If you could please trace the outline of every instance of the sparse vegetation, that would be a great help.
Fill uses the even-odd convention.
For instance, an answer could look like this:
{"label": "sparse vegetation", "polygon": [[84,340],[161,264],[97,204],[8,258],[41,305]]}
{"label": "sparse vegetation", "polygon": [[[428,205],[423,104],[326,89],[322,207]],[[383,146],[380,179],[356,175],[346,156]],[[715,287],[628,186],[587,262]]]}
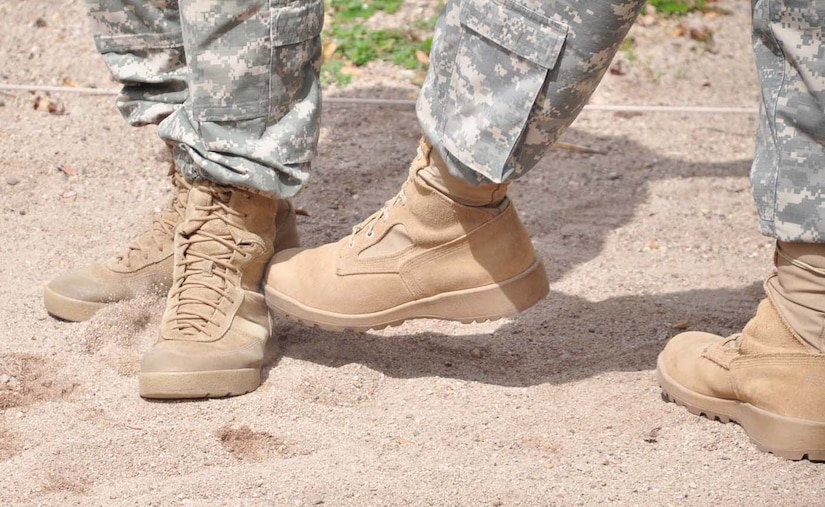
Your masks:
{"label": "sparse vegetation", "polygon": [[411,27],[406,29],[371,29],[364,25],[364,21],[379,11],[394,14],[401,6],[404,0],[328,0],[327,11],[330,16],[324,35],[324,62],[322,68],[322,85],[332,84],[345,85],[351,82],[354,69],[376,60],[387,61],[407,69],[425,71],[428,66],[434,26],[437,18],[433,17],[413,23]]}
{"label": "sparse vegetation", "polygon": [[657,13],[665,16],[682,15],[695,11],[701,11],[705,10],[708,2],[708,0],[648,0],[648,4],[654,7]]}

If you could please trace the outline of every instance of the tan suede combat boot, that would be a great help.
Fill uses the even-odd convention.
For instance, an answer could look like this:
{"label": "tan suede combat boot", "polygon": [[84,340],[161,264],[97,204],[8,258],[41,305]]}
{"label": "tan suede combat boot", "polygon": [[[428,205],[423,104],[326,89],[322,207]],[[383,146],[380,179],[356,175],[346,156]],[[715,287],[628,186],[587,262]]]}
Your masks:
{"label": "tan suede combat boot", "polygon": [[657,370],[658,380],[667,398],[687,408],[692,413],[725,422],[732,420],[740,424],[759,449],[789,459],[825,460],[825,310],[825,245],[778,243],[775,260],[778,271],[765,282],[767,298],[761,302],[755,316],[745,327],[742,333],[726,338],[702,332],[683,333],[674,337],[659,356]]}
{"label": "tan suede combat boot", "polygon": [[270,319],[260,287],[266,265],[272,256],[278,200],[238,189],[201,182],[193,185],[183,222],[178,226],[175,237],[174,281],[167,298],[167,307],[162,319],[159,340],[143,357],[139,379],[140,396],[150,398],[193,398],[238,395],[254,390],[261,384],[260,371],[270,330]]}
{"label": "tan suede combat boot", "polygon": [[170,173],[174,191],[173,196],[163,211],[154,220],[150,229],[141,234],[126,250],[108,261],[74,270],[64,274],[49,282],[44,291],[44,302],[47,312],[54,316],[69,321],[83,321],[88,319],[107,304],[131,299],[139,295],[150,293],[165,294],[171,284],[172,260],[173,249],[172,242],[174,230],[182,218],[189,192],[189,186],[179,172],[171,168]]}
{"label": "tan suede combat boot", "polygon": [[414,318],[438,318],[465,322],[490,320],[513,315],[532,306],[548,293],[548,283],[543,266],[536,258],[531,242],[512,203],[504,195],[505,185],[485,185],[476,187],[449,175],[438,158],[431,155],[431,147],[422,141],[417,157],[412,164],[409,178],[398,195],[365,221],[354,227],[351,235],[335,243],[308,250],[293,249],[280,252],[271,262],[265,286],[268,307],[273,311],[328,330],[359,330],[378,329]]}
{"label": "tan suede combat boot", "polygon": [[[105,262],[70,271],[49,282],[44,291],[44,302],[46,309],[51,315],[69,321],[86,321],[107,304],[129,300],[143,294],[166,294],[172,282],[174,229],[182,220],[190,187],[179,173],[172,168],[170,174],[173,183],[174,195],[166,207],[155,219],[150,229],[139,236],[124,252]],[[279,206],[275,251],[297,247],[299,243],[295,219],[295,210],[288,201],[282,200]]]}

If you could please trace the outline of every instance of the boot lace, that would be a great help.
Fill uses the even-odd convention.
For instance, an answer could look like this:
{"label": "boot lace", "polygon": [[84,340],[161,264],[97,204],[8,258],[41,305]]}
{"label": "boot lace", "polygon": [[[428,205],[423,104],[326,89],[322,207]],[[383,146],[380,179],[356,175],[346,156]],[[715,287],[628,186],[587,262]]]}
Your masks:
{"label": "boot lace", "polygon": [[354,245],[354,237],[362,231],[366,231],[366,237],[371,238],[374,233],[374,229],[380,219],[387,223],[390,216],[390,209],[400,202],[401,206],[406,206],[407,198],[403,187],[395,197],[385,202],[382,207],[362,222],[352,228],[352,233],[350,237],[349,247],[352,248]]}
{"label": "boot lace", "polygon": [[133,263],[140,260],[147,261],[150,249],[163,252],[165,244],[172,243],[168,240],[173,237],[175,228],[185,213],[185,204],[180,199],[180,189],[189,186],[180,174],[175,172],[172,177],[175,192],[171,200],[163,211],[155,217],[149,230],[143,233],[122,252],[115,256],[115,263],[131,269]]}
{"label": "boot lace", "polygon": [[[230,233],[229,216],[243,217],[243,214],[230,208],[226,203],[229,199],[229,191],[216,190],[212,205],[194,207],[198,212],[205,212],[201,218],[187,219],[187,224],[200,222],[195,231],[187,236],[180,233],[183,252],[180,259],[176,261],[176,268],[182,268],[181,274],[169,295],[171,313],[170,326],[184,335],[209,334],[209,329],[221,326],[220,317],[228,314],[220,307],[223,301],[228,300],[230,305],[234,304],[230,290],[232,284],[231,275],[239,273],[239,268],[231,264],[232,256],[240,250],[240,246]],[[209,231],[204,227],[208,224],[212,225]],[[216,228],[222,232],[214,232]]]}

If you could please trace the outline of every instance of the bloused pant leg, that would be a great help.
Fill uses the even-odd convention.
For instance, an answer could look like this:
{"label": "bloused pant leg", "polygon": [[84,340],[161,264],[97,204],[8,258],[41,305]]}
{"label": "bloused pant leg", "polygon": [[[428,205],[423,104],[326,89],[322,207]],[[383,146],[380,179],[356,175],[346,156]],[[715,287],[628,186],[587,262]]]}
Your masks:
{"label": "bloused pant leg", "polygon": [[825,26],[825,0],[753,0],[753,45],[761,89],[760,114],[751,180],[761,231],[765,234],[787,242],[825,242],[825,50],[822,33]]}
{"label": "bloused pant leg", "polygon": [[174,0],[86,0],[95,35],[95,43],[111,73],[123,86],[122,91],[117,100],[117,105],[124,117],[131,125],[138,126],[157,123],[170,115],[187,97],[185,58],[179,20],[178,2]]}
{"label": "bloused pant leg", "polygon": [[520,176],[532,168],[576,117],[598,84],[645,0],[449,0],[437,25],[431,55],[431,66],[417,105],[418,118],[424,134],[445,160],[452,173],[475,183],[489,182],[500,183]]}
{"label": "bloused pant leg", "polygon": [[315,154],[319,131],[321,93],[319,78],[321,49],[320,34],[323,24],[323,1],[318,0],[180,0],[181,21],[188,68],[188,96],[185,103],[159,125],[158,132],[161,137],[175,146],[175,162],[188,180],[206,179],[217,183],[241,187],[269,195],[287,198],[297,193],[306,179],[310,161]]}

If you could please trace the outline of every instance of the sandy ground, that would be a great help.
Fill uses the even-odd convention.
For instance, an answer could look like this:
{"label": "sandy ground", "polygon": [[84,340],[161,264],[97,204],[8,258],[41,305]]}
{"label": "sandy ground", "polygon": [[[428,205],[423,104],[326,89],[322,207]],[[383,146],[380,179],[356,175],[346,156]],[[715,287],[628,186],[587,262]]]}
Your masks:
{"label": "sandy ground", "polygon": [[[140,355],[155,339],[163,301],[152,297],[107,309],[87,323],[73,324],[50,319],[41,304],[43,283],[67,269],[111,256],[141,229],[169,195],[162,147],[151,129],[128,129],[113,107],[111,97],[51,94],[67,114],[59,115],[33,109],[37,93],[1,92],[0,105],[0,299],[0,505],[590,505],[611,502],[627,505],[814,505],[823,503],[822,468],[809,462],[789,462],[755,450],[740,427],[708,421],[662,401],[653,374],[656,355],[680,327],[729,334],[746,323],[761,296],[761,280],[770,268],[771,240],[758,235],[746,177],[753,149],[755,115],[724,115],[584,113],[562,140],[599,153],[554,151],[511,191],[551,277],[550,297],[519,318],[472,326],[424,320],[381,332],[333,334],[278,321],[275,330],[280,352],[259,390],[238,398],[182,403],[147,402],[138,397],[136,375]],[[758,92],[749,48],[748,1],[721,0],[731,16],[690,18],[689,23],[714,30],[710,47],[678,34],[675,21],[633,29],[635,49],[622,55],[622,68],[607,77],[592,101],[598,104],[681,104],[755,107]],[[297,201],[310,215],[301,219],[302,242],[310,247],[339,237],[398,190],[419,134],[410,108],[328,104],[314,180]],[[114,85],[95,53],[80,0],[0,2],[0,83],[110,87]],[[376,65],[348,93],[360,96],[409,97],[415,89],[398,74]]]}

